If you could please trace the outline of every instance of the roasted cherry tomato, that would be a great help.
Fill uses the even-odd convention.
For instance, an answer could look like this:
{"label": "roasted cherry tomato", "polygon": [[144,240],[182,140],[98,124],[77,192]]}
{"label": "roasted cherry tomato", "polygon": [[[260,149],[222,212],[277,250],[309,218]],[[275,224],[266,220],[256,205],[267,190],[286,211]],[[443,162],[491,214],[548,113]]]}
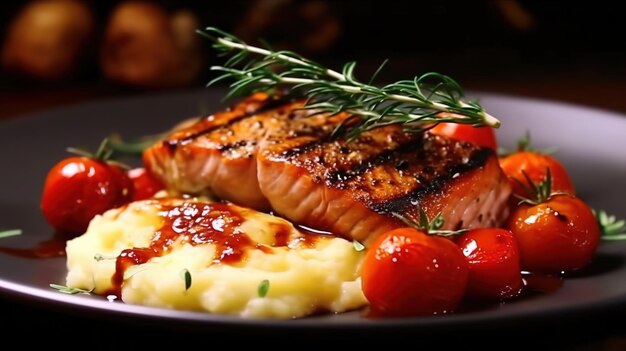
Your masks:
{"label": "roasted cherry tomato", "polygon": [[132,197],[132,184],[125,171],[115,165],[95,159],[86,157],[68,157],[53,166],[47,175],[40,204],[42,212],[47,221],[56,229],[65,232],[75,234],[83,233],[94,216],[102,213],[109,209],[120,206],[130,201]]}
{"label": "roasted cherry tomato", "polygon": [[520,257],[517,243],[512,232],[501,228],[483,228],[470,230],[460,235],[455,239],[467,259],[469,268],[469,279],[467,291],[467,298],[486,301],[494,301],[505,300],[518,295],[521,291],[523,284],[520,266]]}
{"label": "roasted cherry tomato", "polygon": [[557,273],[577,270],[588,265],[594,256],[600,240],[600,230],[592,210],[586,203],[576,196],[567,194],[557,194],[551,196],[546,200],[537,204],[522,203],[512,211],[507,223],[507,228],[514,234],[519,247],[522,269],[530,272]]}
{"label": "roasted cherry tomato", "polygon": [[158,191],[162,190],[164,187],[161,181],[157,179],[154,175],[142,167],[137,167],[139,168],[134,168],[128,171],[128,175],[133,183],[133,196],[132,200],[135,201],[142,200],[150,198],[155,195]]}
{"label": "roasted cherry tomato", "polygon": [[454,139],[473,143],[483,147],[489,148],[495,151],[497,150],[497,143],[494,129],[490,127],[475,127],[471,125],[448,122],[443,122],[438,124],[429,131],[433,134],[447,136]]}
{"label": "roasted cherry tomato", "polygon": [[458,246],[451,240],[440,236],[430,235],[413,228],[402,228],[387,232],[377,239],[369,248],[364,258],[361,272],[363,291],[374,314],[388,316],[403,316],[436,314],[450,312],[457,308],[465,293],[468,279],[468,267],[466,259]]}
{"label": "roasted cherry tomato", "polygon": [[500,165],[504,172],[508,177],[513,188],[513,193],[519,197],[529,197],[528,193],[518,181],[520,181],[527,186],[530,186],[524,173],[536,184],[546,179],[547,171],[549,167],[552,178],[552,185],[551,187],[553,192],[562,192],[575,194],[574,185],[566,169],[559,160],[549,155],[533,151],[520,151],[511,154],[500,159]]}

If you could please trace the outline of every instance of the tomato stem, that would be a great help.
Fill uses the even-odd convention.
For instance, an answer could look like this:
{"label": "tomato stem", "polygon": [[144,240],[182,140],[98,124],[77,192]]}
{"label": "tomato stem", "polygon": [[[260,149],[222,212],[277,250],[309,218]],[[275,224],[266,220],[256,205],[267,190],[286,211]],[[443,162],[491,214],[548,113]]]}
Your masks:
{"label": "tomato stem", "polygon": [[421,208],[419,208],[419,222],[398,213],[392,213],[392,215],[400,220],[409,227],[411,227],[422,231],[430,235],[445,236],[452,236],[460,234],[466,231],[468,229],[452,230],[439,230],[444,225],[445,221],[443,216],[440,212],[432,219],[429,218],[425,211]]}
{"label": "tomato stem", "polygon": [[527,193],[528,197],[515,196],[521,200],[520,203],[527,203],[532,205],[536,205],[544,202],[552,196],[557,194],[556,192],[552,193],[552,184],[553,178],[551,174],[550,167],[546,167],[546,174],[544,179],[537,183],[533,181],[525,170],[521,171],[526,180],[526,183],[517,178],[512,179],[519,184]]}
{"label": "tomato stem", "polygon": [[95,157],[97,160],[106,161],[110,158],[113,152],[113,151],[109,146],[109,140],[108,138],[104,138],[100,144],[96,152]]}

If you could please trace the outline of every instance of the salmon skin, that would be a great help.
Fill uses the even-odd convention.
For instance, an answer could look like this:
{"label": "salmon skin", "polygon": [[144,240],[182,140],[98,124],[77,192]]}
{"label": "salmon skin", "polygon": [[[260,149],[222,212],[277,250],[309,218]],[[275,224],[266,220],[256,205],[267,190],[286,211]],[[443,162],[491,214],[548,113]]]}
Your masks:
{"label": "salmon skin", "polygon": [[302,102],[286,102],[261,94],[256,94],[228,110],[203,119],[191,127],[178,131],[145,151],[144,160],[149,168],[169,186],[182,192],[199,192],[208,190],[223,199],[256,209],[269,210],[296,223],[367,243],[382,233],[405,225],[400,217],[417,222],[421,208],[431,217],[441,213],[445,220],[443,230],[501,225],[508,212],[506,204],[512,190],[499,165],[496,154],[490,149],[428,133],[405,133],[400,126],[387,126],[362,133],[357,139],[349,141],[332,133],[337,125],[350,116],[343,114],[332,115],[324,114],[311,115],[302,108]]}

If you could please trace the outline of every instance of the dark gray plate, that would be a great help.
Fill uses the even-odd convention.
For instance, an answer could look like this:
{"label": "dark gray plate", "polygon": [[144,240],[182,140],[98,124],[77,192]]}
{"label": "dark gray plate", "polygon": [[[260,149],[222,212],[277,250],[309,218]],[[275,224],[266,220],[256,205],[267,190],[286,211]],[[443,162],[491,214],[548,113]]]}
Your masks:
{"label": "dark gray plate", "polygon": [[[188,328],[226,328],[247,331],[289,330],[293,332],[383,332],[404,330],[413,333],[432,333],[452,328],[457,331],[486,327],[495,328],[511,325],[534,325],[564,318],[574,318],[626,306],[626,243],[614,242],[601,244],[597,258],[589,270],[566,280],[563,287],[555,292],[451,315],[400,319],[371,320],[356,312],[337,315],[325,315],[297,320],[281,321],[253,320],[190,312],[134,306],[86,295],[65,295],[49,288],[49,283],[64,283],[65,271],[64,258],[34,259],[0,252],[0,294],[35,305],[39,304],[92,315]],[[0,244],[4,248],[29,250],[52,238],[53,232],[40,214],[38,205],[43,182],[48,169],[64,156],[66,146],[83,146],[94,149],[102,138],[115,131],[129,138],[164,131],[182,119],[212,111],[222,106],[220,91],[205,90],[93,102],[26,116],[0,123],[0,160],[2,164],[0,202],[0,228],[23,228],[24,235],[3,239]],[[473,93],[490,112],[502,120],[503,126],[497,131],[500,146],[513,147],[518,137],[529,130],[537,147],[557,147],[557,155],[571,172],[580,196],[595,208],[604,209],[622,218],[626,217],[626,185],[626,117],[610,112],[559,103],[482,93]]]}

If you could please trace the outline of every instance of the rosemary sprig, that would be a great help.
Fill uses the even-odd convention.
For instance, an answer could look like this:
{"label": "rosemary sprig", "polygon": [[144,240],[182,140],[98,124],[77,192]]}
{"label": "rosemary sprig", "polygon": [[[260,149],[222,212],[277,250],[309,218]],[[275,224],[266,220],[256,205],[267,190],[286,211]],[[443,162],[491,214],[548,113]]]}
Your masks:
{"label": "rosemary sprig", "polygon": [[[450,77],[434,72],[430,72],[409,80],[404,80],[378,87],[370,83],[364,83],[355,78],[356,62],[347,62],[340,73],[290,51],[275,51],[250,45],[233,35],[213,27],[209,27],[197,33],[213,41],[213,48],[223,55],[230,56],[223,66],[212,66],[211,70],[224,72],[207,84],[212,85],[227,79],[233,79],[227,97],[243,95],[258,91],[272,91],[282,86],[291,86],[292,90],[303,94],[308,99],[305,108],[334,114],[342,112],[346,112],[356,117],[356,125],[350,125],[348,136],[352,138],[358,136],[361,132],[392,124],[402,124],[407,131],[420,132],[437,122],[450,122],[483,126],[499,127],[500,121],[487,113],[478,102],[463,100],[463,91],[459,84]],[[451,113],[440,117],[441,112]],[[374,73],[375,77],[383,65]]]}

